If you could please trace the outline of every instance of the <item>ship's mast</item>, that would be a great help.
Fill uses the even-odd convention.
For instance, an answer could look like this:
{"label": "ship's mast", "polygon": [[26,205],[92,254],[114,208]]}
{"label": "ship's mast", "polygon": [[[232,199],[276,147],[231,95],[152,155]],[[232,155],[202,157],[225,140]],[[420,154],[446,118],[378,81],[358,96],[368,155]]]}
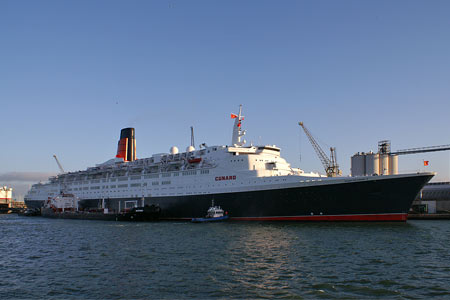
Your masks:
{"label": "ship's mast", "polygon": [[190,127],[191,131],[191,146],[194,147],[195,147],[194,134],[194,130],[193,126]]}
{"label": "ship's mast", "polygon": [[244,116],[242,116],[242,105],[240,105],[239,109],[239,113],[238,115],[234,114],[231,114],[231,118],[236,120],[235,121],[233,127],[233,132],[231,145],[237,147],[243,146],[246,142],[245,140],[241,140],[241,139],[246,133],[246,131],[241,129],[242,120],[244,120]]}

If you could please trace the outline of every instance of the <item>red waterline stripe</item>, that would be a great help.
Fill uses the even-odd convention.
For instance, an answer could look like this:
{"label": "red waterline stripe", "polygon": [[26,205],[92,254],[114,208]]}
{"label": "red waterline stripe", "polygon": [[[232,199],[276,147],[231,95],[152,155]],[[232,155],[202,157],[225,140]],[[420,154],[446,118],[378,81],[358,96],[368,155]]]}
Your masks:
{"label": "red waterline stripe", "polygon": [[246,221],[407,221],[407,213],[401,213],[399,214],[382,214],[360,215],[324,215],[302,216],[270,217],[229,217],[233,220]]}

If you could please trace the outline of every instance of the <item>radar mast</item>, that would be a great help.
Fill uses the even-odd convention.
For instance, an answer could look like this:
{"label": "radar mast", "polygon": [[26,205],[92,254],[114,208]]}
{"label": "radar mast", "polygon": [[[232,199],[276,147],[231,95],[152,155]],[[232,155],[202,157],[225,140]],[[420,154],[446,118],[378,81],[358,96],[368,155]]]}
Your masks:
{"label": "radar mast", "polygon": [[246,133],[246,131],[241,129],[242,121],[244,120],[244,116],[242,116],[242,103],[239,107],[239,114],[237,115],[232,113],[230,118],[235,119],[235,121],[233,127],[233,132],[231,145],[237,147],[239,147],[245,145],[246,141],[242,139],[241,139]]}

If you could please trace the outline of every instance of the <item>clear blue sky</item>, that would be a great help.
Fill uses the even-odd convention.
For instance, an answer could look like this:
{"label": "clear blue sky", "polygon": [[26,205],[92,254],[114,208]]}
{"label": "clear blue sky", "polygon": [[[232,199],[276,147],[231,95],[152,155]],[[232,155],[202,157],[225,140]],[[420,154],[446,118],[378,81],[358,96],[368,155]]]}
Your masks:
{"label": "clear blue sky", "polygon": [[[114,157],[121,127],[136,127],[138,157],[148,157],[154,153],[167,152],[173,144],[183,149],[190,143],[189,126],[195,126],[196,145],[205,142],[209,145],[230,143],[232,122],[228,115],[243,104],[248,141],[278,145],[289,162],[307,171],[322,170],[322,166],[296,122],[303,121],[322,144],[337,147],[338,159],[346,175],[350,169],[350,156],[359,151],[376,150],[378,140],[391,139],[393,149],[450,144],[450,1],[115,1],[16,1],[0,0],[0,96],[1,130],[0,173],[17,172],[58,172],[52,155],[56,153],[67,170],[76,171]],[[401,156],[399,163],[401,172],[423,170],[438,171],[437,180],[450,180],[450,152]],[[423,159],[431,161],[425,170]]]}

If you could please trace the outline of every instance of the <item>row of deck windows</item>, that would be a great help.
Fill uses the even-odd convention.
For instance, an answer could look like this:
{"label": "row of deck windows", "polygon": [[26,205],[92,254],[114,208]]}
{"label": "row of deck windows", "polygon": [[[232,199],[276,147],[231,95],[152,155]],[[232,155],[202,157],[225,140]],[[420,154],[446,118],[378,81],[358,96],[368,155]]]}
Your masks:
{"label": "row of deck windows", "polygon": [[[125,177],[127,176],[116,178],[111,178],[110,177],[109,182],[123,181],[134,180],[141,180],[142,176],[140,175],[134,175],[136,176]],[[95,180],[87,181],[83,181],[68,183],[71,184],[76,185],[94,183],[100,183],[100,180],[96,179]],[[161,177],[165,178],[173,176],[179,176],[180,172],[173,172],[171,173],[162,173]],[[195,175],[197,175],[197,171],[195,170],[191,170],[189,171],[184,171],[180,173],[184,176]],[[143,176],[143,178],[146,179],[160,178],[160,174],[148,174]],[[200,170],[200,174],[209,174],[211,170]],[[109,180],[103,179],[102,182],[106,182]]]}
{"label": "row of deck windows", "polygon": [[182,174],[184,176],[192,175],[196,175],[198,173],[194,170],[192,171],[183,171]]}

